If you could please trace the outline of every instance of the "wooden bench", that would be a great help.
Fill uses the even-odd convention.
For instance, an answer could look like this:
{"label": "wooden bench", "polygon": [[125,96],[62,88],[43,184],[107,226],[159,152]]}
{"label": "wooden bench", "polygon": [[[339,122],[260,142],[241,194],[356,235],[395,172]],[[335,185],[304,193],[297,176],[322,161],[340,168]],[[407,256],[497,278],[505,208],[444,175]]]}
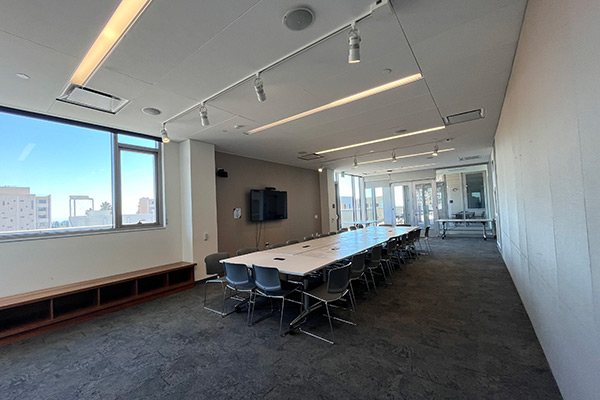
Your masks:
{"label": "wooden bench", "polygon": [[0,346],[20,340],[68,325],[84,321],[100,315],[119,310],[195,287],[194,273],[195,263],[179,262],[170,264],[93,280],[0,298]]}

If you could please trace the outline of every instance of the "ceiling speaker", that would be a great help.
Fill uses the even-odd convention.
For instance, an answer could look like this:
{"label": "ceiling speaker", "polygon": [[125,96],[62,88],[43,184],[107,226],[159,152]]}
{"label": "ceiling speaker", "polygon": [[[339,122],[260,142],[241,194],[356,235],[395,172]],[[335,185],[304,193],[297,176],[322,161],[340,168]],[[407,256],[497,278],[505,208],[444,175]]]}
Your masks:
{"label": "ceiling speaker", "polygon": [[303,30],[309,27],[313,23],[314,19],[314,14],[312,10],[305,7],[289,10],[283,17],[283,24],[289,29],[294,31],[298,31]]}

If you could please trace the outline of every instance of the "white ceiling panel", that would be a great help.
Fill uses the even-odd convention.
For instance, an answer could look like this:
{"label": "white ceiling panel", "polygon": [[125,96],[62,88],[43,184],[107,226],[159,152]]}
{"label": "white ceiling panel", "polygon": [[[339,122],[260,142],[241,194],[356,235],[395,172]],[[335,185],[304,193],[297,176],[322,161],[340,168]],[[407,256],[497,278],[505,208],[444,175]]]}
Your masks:
{"label": "white ceiling panel", "polygon": [[150,83],[155,83],[221,32],[224,28],[232,23],[260,0],[226,0],[197,2],[197,0],[154,0],[137,22],[135,26],[112,53],[106,63],[106,67]]}
{"label": "white ceiling panel", "polygon": [[[61,52],[82,59],[118,5],[119,0],[16,0],[0,0],[0,30],[7,32]],[[66,79],[71,78],[72,69]]]}
{"label": "white ceiling panel", "polygon": [[[28,110],[47,112],[57,96],[61,93],[66,85],[65,75],[70,77],[71,72],[77,67],[78,60],[60,53],[56,51],[4,32],[0,32],[0,48],[2,52],[0,59],[0,104]],[[26,80],[17,78],[16,73],[25,73],[32,79]]]}

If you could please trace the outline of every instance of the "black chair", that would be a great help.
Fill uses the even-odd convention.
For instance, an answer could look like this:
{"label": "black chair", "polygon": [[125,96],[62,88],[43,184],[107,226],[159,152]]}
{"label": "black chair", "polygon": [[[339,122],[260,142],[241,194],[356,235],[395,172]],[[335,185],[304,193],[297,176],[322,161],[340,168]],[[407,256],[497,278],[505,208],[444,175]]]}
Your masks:
{"label": "black chair", "polygon": [[300,242],[297,240],[289,240],[284,244],[289,245],[296,244]]}
{"label": "black chair", "polygon": [[[206,273],[210,278],[205,281],[204,306],[205,309],[218,314],[223,317],[228,314],[225,312],[226,288],[225,269],[223,264],[219,261],[229,258],[230,254],[226,252],[220,252],[211,254],[205,257],[204,261],[205,263]],[[209,283],[217,283],[221,285],[222,297],[222,310],[219,311],[206,306],[207,296],[207,288]]]}
{"label": "black chair", "polygon": [[[250,300],[250,304],[252,309],[250,319],[250,325],[259,322],[272,315],[274,311],[272,310],[271,314],[261,318],[259,321],[254,322],[254,313],[256,302],[256,296],[258,295],[272,299],[273,298],[281,299],[279,335],[283,335],[282,328],[282,324],[286,297],[295,291],[300,286],[285,281],[281,281],[278,269],[271,267],[264,267],[256,265],[253,265],[253,270],[256,289],[253,293],[253,299]],[[289,299],[287,300],[302,305],[302,303],[294,300]]]}
{"label": "black chair", "polygon": [[390,276],[393,276],[393,269],[394,257],[396,253],[397,249],[397,242],[396,238],[390,238],[387,242],[385,247],[382,251],[382,259],[387,265]]}
{"label": "black chair", "polygon": [[314,237],[310,236],[305,236],[303,239],[304,242],[309,241],[314,239]]}
{"label": "black chair", "polygon": [[353,225],[352,225],[347,228],[351,231],[353,231],[357,229],[357,227]]}
{"label": "black chair", "polygon": [[428,225],[425,229],[424,234],[424,236],[420,237],[419,242],[424,241],[426,246],[427,252],[429,254],[431,254],[431,246],[429,238],[430,228]]}
{"label": "black chair", "polygon": [[237,249],[236,255],[238,256],[248,254],[259,251],[260,250],[256,247],[251,247],[247,248],[242,248],[238,250]]}
{"label": "black chair", "polygon": [[340,233],[347,232],[348,230],[348,228],[341,228],[343,229],[339,229],[337,233],[339,234]]}
{"label": "black chair", "polygon": [[337,231],[332,231],[327,234],[330,236],[337,235]]}
{"label": "black chair", "polygon": [[273,249],[285,246],[287,244],[281,243],[277,243],[279,244],[273,244],[269,245],[268,249]]}
{"label": "black chair", "polygon": [[[328,271],[328,276],[327,283],[320,286],[312,290],[306,291],[302,293],[318,301],[310,308],[313,309],[324,303],[328,317],[331,333],[333,339],[333,330],[332,319],[352,325],[357,325],[353,322],[336,317],[332,317],[330,311],[330,303],[340,300],[349,293],[350,275],[351,267],[350,263],[337,268],[333,268]],[[329,340],[299,327],[300,331],[308,335],[334,345],[333,340]],[[354,301],[350,295],[351,310],[355,312]]]}
{"label": "black chair", "polygon": [[322,234],[318,234],[317,237],[318,238],[328,237],[329,235],[329,233],[320,233]]}
{"label": "black chair", "polygon": [[[227,287],[237,293],[241,292],[244,293],[248,293],[249,298],[245,300],[246,302],[251,301],[253,292],[256,287],[254,280],[250,275],[247,266],[243,264],[230,263],[224,262],[227,283]],[[250,325],[250,306],[248,306],[247,324]]]}
{"label": "black chair", "polygon": [[359,223],[357,225],[356,223],[356,228],[359,229],[365,228],[364,227],[364,225]]}
{"label": "black chair", "polygon": [[375,270],[381,269],[382,274],[386,283],[388,283],[387,278],[384,267],[382,263],[382,255],[383,245],[378,245],[373,247],[369,256],[366,267],[369,272],[371,276],[374,288],[376,293],[375,283],[376,285],[375,276]]}
{"label": "black chair", "polygon": [[367,251],[356,254],[352,258],[351,265],[351,269],[349,281],[350,287],[350,292],[353,298],[356,307],[356,298],[354,289],[353,284],[354,281],[358,281],[366,283],[367,291],[370,293],[369,281],[366,275],[366,257]]}

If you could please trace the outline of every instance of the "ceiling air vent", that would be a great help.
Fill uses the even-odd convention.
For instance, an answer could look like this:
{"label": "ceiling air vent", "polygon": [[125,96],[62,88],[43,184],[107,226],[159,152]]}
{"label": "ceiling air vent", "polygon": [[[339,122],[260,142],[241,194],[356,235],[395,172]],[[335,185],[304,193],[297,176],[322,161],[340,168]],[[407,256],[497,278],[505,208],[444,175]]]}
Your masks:
{"label": "ceiling air vent", "polygon": [[316,160],[324,157],[315,153],[309,153],[311,154],[307,154],[299,156],[298,157],[298,158],[305,161],[309,161]]}
{"label": "ceiling air vent", "polygon": [[451,125],[470,121],[484,118],[485,114],[483,108],[478,109],[461,113],[446,116],[445,121],[446,125]]}
{"label": "ceiling air vent", "polygon": [[57,100],[67,103],[108,113],[115,114],[128,104],[129,100],[114,96],[91,89],[74,85],[71,85]]}
{"label": "ceiling air vent", "polygon": [[470,161],[480,159],[483,157],[480,155],[475,155],[473,156],[459,157],[459,160],[462,161]]}

